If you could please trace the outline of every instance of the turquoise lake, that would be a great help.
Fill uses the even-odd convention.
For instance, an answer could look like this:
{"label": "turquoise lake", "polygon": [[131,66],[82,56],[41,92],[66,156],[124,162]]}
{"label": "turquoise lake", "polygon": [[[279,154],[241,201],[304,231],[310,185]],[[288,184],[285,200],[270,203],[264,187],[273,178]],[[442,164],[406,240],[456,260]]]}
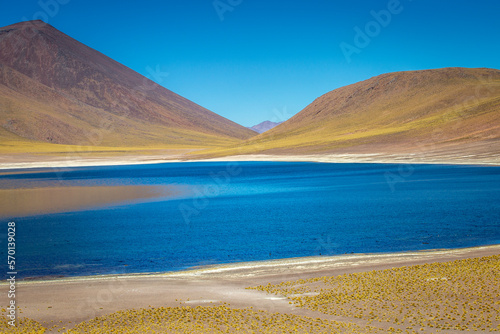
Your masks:
{"label": "turquoise lake", "polygon": [[[340,164],[289,162],[187,162],[145,165],[18,170],[0,174],[0,189],[6,197],[15,189],[20,192],[31,189],[50,197],[49,189],[59,187],[63,193],[72,187],[110,187],[114,189],[159,189],[155,195],[127,199],[117,196],[115,201],[66,209],[55,206],[57,212],[25,213],[4,213],[1,222],[0,256],[6,258],[7,222],[16,222],[16,260],[18,277],[72,276],[171,271],[212,264],[320,255],[406,251],[430,249],[466,247],[500,243],[500,167],[432,165],[360,164]],[[17,194],[15,201],[37,201]]]}

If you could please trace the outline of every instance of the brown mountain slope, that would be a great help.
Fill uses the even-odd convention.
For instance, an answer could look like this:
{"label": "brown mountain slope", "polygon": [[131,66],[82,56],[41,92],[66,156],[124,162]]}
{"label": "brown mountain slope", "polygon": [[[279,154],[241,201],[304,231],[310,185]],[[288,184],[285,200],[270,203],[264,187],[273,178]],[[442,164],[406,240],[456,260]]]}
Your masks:
{"label": "brown mountain slope", "polygon": [[31,21],[0,28],[0,148],[8,148],[12,151],[23,150],[27,142],[39,142],[57,144],[111,146],[177,146],[208,147],[235,143],[253,136],[255,132],[226,119],[162,87],[123,65],[73,39],[41,21]]}
{"label": "brown mountain slope", "polygon": [[223,150],[212,150],[210,154],[221,155],[232,154],[265,153],[306,154],[325,153],[419,153],[432,151],[445,153],[453,151],[459,155],[468,152],[476,154],[496,155],[500,157],[500,70],[490,69],[446,68],[433,70],[399,72],[380,75],[371,79],[334,90],[320,97],[289,120],[266,132],[250,139],[242,145]]}

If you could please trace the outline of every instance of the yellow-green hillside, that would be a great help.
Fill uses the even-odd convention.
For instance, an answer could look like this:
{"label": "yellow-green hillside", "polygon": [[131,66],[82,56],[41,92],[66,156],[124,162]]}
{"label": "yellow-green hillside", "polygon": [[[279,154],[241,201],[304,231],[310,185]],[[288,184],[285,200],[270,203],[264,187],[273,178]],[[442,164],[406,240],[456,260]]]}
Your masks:
{"label": "yellow-green hillside", "polygon": [[255,153],[291,153],[295,154],[314,153],[341,152],[385,153],[414,152],[479,143],[490,147],[491,152],[500,153],[500,71],[493,69],[444,68],[432,70],[400,72],[384,74],[370,79],[334,90],[320,97],[289,120],[262,134],[251,138],[244,143],[224,149],[206,151],[206,155],[225,155]]}

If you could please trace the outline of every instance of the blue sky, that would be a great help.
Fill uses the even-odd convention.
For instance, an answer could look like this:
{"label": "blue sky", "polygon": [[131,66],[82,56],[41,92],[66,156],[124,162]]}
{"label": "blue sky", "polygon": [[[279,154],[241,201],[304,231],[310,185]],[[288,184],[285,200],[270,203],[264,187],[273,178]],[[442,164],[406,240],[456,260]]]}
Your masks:
{"label": "blue sky", "polygon": [[3,0],[0,4],[0,27],[25,20],[42,19],[68,35],[153,79],[165,87],[219,114],[245,126],[251,126],[265,120],[282,121],[301,110],[319,96],[336,88],[388,72],[459,66],[500,68],[500,1],[420,0],[361,0],[339,1],[330,0],[286,1],[260,0],[124,1],[65,0],[9,1]]}

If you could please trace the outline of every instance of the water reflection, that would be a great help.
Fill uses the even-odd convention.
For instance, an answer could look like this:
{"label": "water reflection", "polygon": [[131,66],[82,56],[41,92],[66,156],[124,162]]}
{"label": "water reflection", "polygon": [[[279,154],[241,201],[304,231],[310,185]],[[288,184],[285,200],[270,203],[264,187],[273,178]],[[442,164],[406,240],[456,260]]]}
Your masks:
{"label": "water reflection", "polygon": [[81,186],[59,187],[20,188],[16,189],[0,189],[0,217],[19,217],[40,214],[66,212],[90,208],[108,206],[106,205],[134,202],[154,198],[162,198],[179,196],[182,192],[182,188],[169,185],[167,186],[138,186]]}

